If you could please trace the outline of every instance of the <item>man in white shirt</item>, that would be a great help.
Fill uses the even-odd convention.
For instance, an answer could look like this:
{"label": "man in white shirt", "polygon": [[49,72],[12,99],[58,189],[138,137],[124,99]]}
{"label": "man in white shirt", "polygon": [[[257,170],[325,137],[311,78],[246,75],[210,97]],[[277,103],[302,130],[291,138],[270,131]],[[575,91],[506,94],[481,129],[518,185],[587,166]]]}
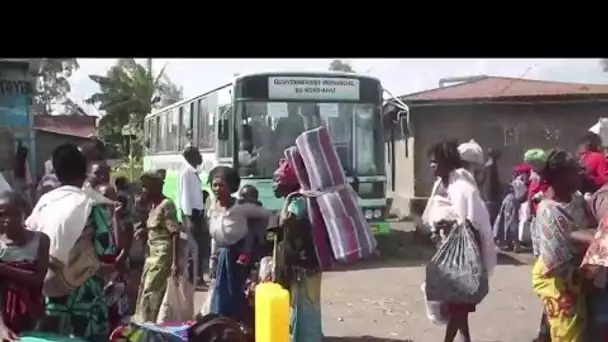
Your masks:
{"label": "man in white shirt", "polygon": [[194,237],[198,248],[198,269],[196,273],[199,275],[198,283],[202,283],[203,275],[209,263],[210,242],[209,231],[205,224],[204,207],[205,205],[200,180],[196,172],[196,168],[202,164],[202,157],[198,149],[192,146],[185,148],[182,154],[186,162],[181,169],[178,181],[177,196],[178,202],[177,204],[183,215],[183,220],[189,234]]}

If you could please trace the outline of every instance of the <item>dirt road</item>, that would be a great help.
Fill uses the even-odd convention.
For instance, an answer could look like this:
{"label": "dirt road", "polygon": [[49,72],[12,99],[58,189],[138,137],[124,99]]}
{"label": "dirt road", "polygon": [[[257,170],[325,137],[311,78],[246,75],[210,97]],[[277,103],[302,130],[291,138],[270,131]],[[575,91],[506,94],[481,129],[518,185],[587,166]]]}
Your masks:
{"label": "dirt road", "polygon": [[[324,332],[328,340],[336,342],[373,342],[398,341],[437,342],[443,340],[444,327],[435,325],[427,320],[420,286],[424,278],[424,261],[383,261],[359,265],[367,269],[337,271],[324,274],[323,287],[323,312]],[[491,293],[470,317],[473,341],[494,342],[515,342],[532,340],[537,332],[541,311],[539,301],[531,292],[529,256],[524,256],[517,259],[503,257],[501,265],[497,267],[491,280]],[[197,304],[201,304],[205,294],[201,293],[197,296]]]}

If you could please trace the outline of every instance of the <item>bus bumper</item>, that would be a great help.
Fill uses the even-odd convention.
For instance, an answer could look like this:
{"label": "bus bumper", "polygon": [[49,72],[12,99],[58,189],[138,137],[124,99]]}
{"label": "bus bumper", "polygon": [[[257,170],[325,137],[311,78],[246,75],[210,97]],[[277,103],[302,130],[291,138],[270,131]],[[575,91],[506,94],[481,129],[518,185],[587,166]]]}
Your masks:
{"label": "bus bumper", "polygon": [[390,226],[390,222],[382,221],[374,221],[369,223],[372,231],[374,235],[385,235],[389,234],[391,230]]}

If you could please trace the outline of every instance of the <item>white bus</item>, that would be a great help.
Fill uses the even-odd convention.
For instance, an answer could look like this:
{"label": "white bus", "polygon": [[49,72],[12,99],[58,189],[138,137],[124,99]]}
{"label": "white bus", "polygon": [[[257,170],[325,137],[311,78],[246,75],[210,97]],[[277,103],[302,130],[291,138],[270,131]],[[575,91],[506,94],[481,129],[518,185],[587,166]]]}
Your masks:
{"label": "white bus", "polygon": [[207,181],[208,172],[217,165],[229,165],[238,169],[242,178],[242,185],[251,184],[258,188],[261,200],[267,208],[279,210],[282,206],[282,200],[275,198],[272,187],[272,177],[285,148],[294,145],[296,137],[305,130],[324,125],[328,128],[346,174],[359,197],[359,204],[376,233],[386,233],[390,231],[389,224],[385,220],[387,202],[385,196],[386,181],[381,113],[383,101],[383,89],[379,80],[369,76],[347,73],[325,72],[312,73],[292,72],[267,72],[239,76],[231,83],[156,111],[146,116],[144,125],[147,149],[144,159],[144,170],[163,168],[168,170],[164,192],[168,197],[175,198],[180,165],[183,161],[180,153],[188,143],[197,146],[203,156],[203,163],[200,174],[204,191],[211,195]]}

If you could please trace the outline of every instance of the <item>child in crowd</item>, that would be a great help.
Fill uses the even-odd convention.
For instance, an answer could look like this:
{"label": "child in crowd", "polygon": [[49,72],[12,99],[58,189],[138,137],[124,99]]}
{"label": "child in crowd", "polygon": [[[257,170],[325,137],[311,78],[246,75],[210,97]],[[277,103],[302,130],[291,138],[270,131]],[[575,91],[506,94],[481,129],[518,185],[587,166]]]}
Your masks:
{"label": "child in crowd", "polygon": [[117,271],[108,277],[104,290],[106,294],[109,308],[110,330],[111,331],[121,324],[127,322],[131,314],[127,293],[126,272],[128,269],[128,259],[131,239],[124,230],[123,223],[123,219],[125,215],[125,203],[116,200],[119,199],[117,190],[109,184],[105,183],[98,186],[97,189],[103,196],[113,201],[117,201],[115,205],[107,205],[108,211],[108,216],[112,221],[113,231],[113,235],[115,242],[119,249],[119,253],[116,261]]}
{"label": "child in crowd", "polygon": [[[243,260],[243,264],[255,264],[258,260],[260,256],[259,251],[264,242],[265,234],[267,223],[267,219],[248,218],[247,223],[249,229],[247,235],[245,242],[244,253],[249,253],[249,260]],[[246,203],[250,203],[262,207],[263,205],[259,200],[259,193],[256,187],[248,184],[242,187],[239,194],[239,199],[237,203],[241,204]]]}

